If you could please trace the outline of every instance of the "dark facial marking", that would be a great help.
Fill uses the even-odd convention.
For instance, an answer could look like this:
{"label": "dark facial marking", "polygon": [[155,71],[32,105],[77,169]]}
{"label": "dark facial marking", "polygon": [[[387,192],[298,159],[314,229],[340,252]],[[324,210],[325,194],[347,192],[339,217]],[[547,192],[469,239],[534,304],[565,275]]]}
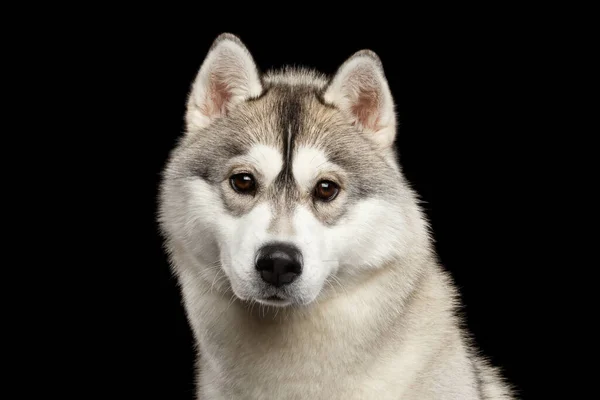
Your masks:
{"label": "dark facial marking", "polygon": [[301,101],[302,100],[292,95],[291,90],[286,93],[279,105],[280,108],[279,113],[280,118],[279,122],[282,141],[282,152],[284,156],[284,165],[283,172],[288,175],[292,175],[291,165],[296,136],[301,132],[302,126],[301,122],[302,116],[302,106]]}

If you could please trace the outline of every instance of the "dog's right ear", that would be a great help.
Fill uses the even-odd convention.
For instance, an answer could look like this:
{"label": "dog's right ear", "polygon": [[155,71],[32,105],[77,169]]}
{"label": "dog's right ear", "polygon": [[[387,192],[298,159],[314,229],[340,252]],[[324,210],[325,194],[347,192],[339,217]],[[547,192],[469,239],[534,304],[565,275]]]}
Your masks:
{"label": "dog's right ear", "polygon": [[259,96],[262,92],[262,86],[256,65],[251,55],[243,43],[234,35],[227,33],[223,33],[216,38],[200,68],[192,87],[188,100],[186,118],[188,133],[196,132],[201,129],[206,127],[216,119],[225,115],[236,105],[250,98]]}

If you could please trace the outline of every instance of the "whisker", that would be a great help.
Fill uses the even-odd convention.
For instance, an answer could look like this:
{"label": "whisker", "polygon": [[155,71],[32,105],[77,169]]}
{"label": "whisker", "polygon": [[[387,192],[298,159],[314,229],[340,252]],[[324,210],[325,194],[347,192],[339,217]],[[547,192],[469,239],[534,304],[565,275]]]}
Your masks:
{"label": "whisker", "polygon": [[333,285],[329,280],[325,280],[325,283],[329,284],[328,285],[333,291],[336,297],[337,295],[338,297],[338,294]]}
{"label": "whisker", "polygon": [[341,289],[348,295],[348,293],[346,289],[342,284],[341,282],[336,276],[332,275],[331,278],[332,278],[334,282],[336,282]]}
{"label": "whisker", "polygon": [[220,277],[219,276],[219,272],[221,271],[217,271],[217,273],[215,273],[215,276],[211,285],[209,293],[212,293],[212,290],[214,286],[218,276],[220,280],[222,278]]}
{"label": "whisker", "polygon": [[232,294],[232,295],[228,303],[228,307],[227,305],[225,312],[227,312],[230,306],[234,303],[235,299],[235,294]]}

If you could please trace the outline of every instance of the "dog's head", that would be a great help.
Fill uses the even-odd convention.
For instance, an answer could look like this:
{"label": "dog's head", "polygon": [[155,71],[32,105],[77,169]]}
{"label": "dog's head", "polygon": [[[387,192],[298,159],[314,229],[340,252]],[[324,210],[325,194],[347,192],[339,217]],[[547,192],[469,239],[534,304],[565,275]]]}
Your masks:
{"label": "dog's head", "polygon": [[261,75],[246,47],[234,36],[224,33],[215,41],[200,69],[190,93],[186,118],[187,132],[173,152],[164,176],[161,199],[161,225],[171,248],[184,251],[207,284],[224,283],[242,300],[253,300],[272,305],[309,304],[328,288],[367,270],[378,268],[403,254],[410,242],[407,232],[410,224],[419,223],[411,216],[416,205],[398,167],[394,145],[396,130],[394,104],[379,57],[370,51],[360,51],[348,59],[331,79],[307,70],[287,70]]}

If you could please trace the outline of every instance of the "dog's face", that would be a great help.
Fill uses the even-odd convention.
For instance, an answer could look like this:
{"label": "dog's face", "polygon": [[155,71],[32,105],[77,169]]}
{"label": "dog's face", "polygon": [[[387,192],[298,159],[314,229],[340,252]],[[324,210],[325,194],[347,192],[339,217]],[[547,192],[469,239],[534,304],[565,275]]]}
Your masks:
{"label": "dog's face", "polygon": [[188,131],[173,153],[164,177],[161,200],[161,225],[172,248],[183,249],[203,271],[196,271],[208,285],[229,289],[239,298],[271,305],[308,304],[324,292],[363,270],[379,266],[401,252],[406,243],[404,211],[401,204],[408,191],[397,165],[393,148],[395,121],[393,101],[378,58],[371,52],[358,52],[342,65],[335,76],[329,80],[308,71],[289,71],[260,77],[251,56],[238,38],[225,34],[216,40],[201,68],[189,97],[187,119]]}

